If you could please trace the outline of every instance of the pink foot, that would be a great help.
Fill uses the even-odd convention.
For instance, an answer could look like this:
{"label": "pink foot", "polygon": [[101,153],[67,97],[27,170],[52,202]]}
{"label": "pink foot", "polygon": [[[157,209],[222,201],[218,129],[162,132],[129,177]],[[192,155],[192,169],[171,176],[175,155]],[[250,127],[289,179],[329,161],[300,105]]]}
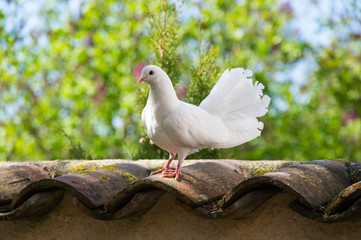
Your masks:
{"label": "pink foot", "polygon": [[170,169],[175,170],[175,168],[171,167],[169,167],[172,161],[173,159],[174,161],[175,155],[174,153],[170,153],[170,154],[169,158],[167,162],[162,169],[161,169],[157,171],[152,172],[151,175],[154,175],[162,172],[163,173],[169,172],[167,171]]}
{"label": "pink foot", "polygon": [[163,167],[162,169],[152,172],[151,175],[154,175],[162,172],[163,173],[167,173],[169,169],[175,170],[177,168],[169,167]]}
{"label": "pink foot", "polygon": [[180,173],[180,172],[176,170],[175,172],[163,172],[163,175],[161,176],[168,178],[175,177],[176,180],[178,180]]}

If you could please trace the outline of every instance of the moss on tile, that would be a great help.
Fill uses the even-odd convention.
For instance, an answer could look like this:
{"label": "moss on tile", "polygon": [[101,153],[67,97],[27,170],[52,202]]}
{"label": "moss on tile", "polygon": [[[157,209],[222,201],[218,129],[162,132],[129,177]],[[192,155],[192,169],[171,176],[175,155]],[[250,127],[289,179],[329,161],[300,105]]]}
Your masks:
{"label": "moss on tile", "polygon": [[133,182],[137,180],[138,178],[135,176],[129,173],[120,171],[121,170],[116,170],[114,171],[121,175],[126,176],[130,182]]}
{"label": "moss on tile", "polygon": [[110,179],[110,178],[104,175],[102,175],[102,178],[109,181]]}
{"label": "moss on tile", "polygon": [[96,171],[97,167],[94,163],[90,162],[86,162],[86,163],[77,164],[76,166],[69,167],[69,171],[72,173],[83,174],[85,174],[85,171],[89,172],[93,172]]}
{"label": "moss on tile", "polygon": [[157,166],[156,167],[151,169],[152,171],[153,173],[153,171],[157,171],[163,168],[164,166],[164,164],[161,164]]}
{"label": "moss on tile", "polygon": [[[100,170],[104,172],[115,172],[128,178],[129,181],[132,182],[136,181],[138,178],[135,176],[129,173],[120,171],[121,170],[117,170],[117,166],[115,165],[102,166],[100,167],[95,164],[91,162],[87,162],[89,163],[82,163],[72,167],[69,167],[69,171],[72,173],[81,174],[81,175],[85,175],[90,172],[94,172],[98,170]],[[108,180],[110,180],[107,176],[103,175],[102,174],[102,178]]]}
{"label": "moss on tile", "polygon": [[253,171],[252,175],[255,176],[260,176],[272,171],[273,169],[270,167],[261,167],[257,168],[257,169]]}
{"label": "moss on tile", "polygon": [[82,163],[72,167],[69,167],[69,170],[71,173],[84,174],[83,172],[87,171],[88,172],[93,172],[99,169],[102,170],[109,171],[113,171],[117,168],[116,167],[115,165],[104,166],[100,167],[95,164],[96,163],[89,162],[87,163]]}
{"label": "moss on tile", "polygon": [[306,182],[310,184],[314,187],[318,186],[315,184],[317,183],[315,183],[306,176],[302,174],[298,175]]}
{"label": "moss on tile", "polygon": [[111,171],[113,171],[117,168],[116,167],[115,165],[107,165],[109,166],[105,166],[99,167],[99,169]]}

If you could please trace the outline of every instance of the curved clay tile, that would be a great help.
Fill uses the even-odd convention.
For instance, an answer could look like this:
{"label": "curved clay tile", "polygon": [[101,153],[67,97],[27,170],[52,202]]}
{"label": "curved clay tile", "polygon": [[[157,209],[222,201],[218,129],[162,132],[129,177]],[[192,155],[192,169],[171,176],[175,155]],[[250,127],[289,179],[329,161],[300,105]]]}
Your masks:
{"label": "curved clay tile", "polygon": [[53,161],[47,162],[34,162],[18,164],[13,164],[9,163],[5,164],[0,169],[0,178],[1,182],[0,187],[0,206],[11,202],[14,197],[24,188],[28,185],[39,180],[48,178],[52,177],[51,173],[52,169],[57,163]]}
{"label": "curved clay tile", "polygon": [[[297,201],[293,202],[291,207],[299,213],[303,214],[306,209],[312,212],[319,209],[323,209],[323,206],[330,202],[336,195],[350,185],[350,180],[344,164],[336,161],[328,160],[314,161],[282,168],[265,174],[261,176],[251,178],[241,183],[223,197],[219,202],[219,209],[226,212],[228,207],[234,208],[233,204],[236,204],[249,194],[253,192],[265,193],[263,201],[267,200],[269,196],[279,191],[288,193],[296,197]],[[221,214],[218,211],[217,215]]]}
{"label": "curved clay tile", "polygon": [[145,168],[135,164],[123,163],[102,166],[91,162],[86,162],[69,167],[69,173],[49,179],[44,179],[31,183],[20,192],[12,201],[12,208],[16,208],[27,202],[33,195],[42,192],[47,192],[59,189],[70,192],[72,195],[89,209],[100,208],[102,207],[114,197],[119,191],[138,179],[148,176],[147,172]]}
{"label": "curved clay tile", "polygon": [[[72,195],[72,202],[80,209],[92,217],[100,219],[111,219],[137,216],[149,210],[158,200],[161,195],[166,192],[174,195],[184,205],[195,213],[210,218],[226,216],[237,218],[243,217],[262,205],[270,198],[281,191],[293,195],[296,200],[288,204],[292,209],[304,216],[320,221],[339,221],[357,216],[361,206],[361,185],[359,181],[351,185],[350,172],[357,177],[359,165],[345,163],[341,161],[324,160],[301,163],[282,161],[248,161],[226,160],[188,161],[188,166],[183,167],[179,182],[172,178],[164,178],[160,175],[149,176],[150,172],[165,162],[163,161],[148,160],[140,161],[105,160],[101,161],[67,161],[41,162],[34,165],[27,163],[23,165],[15,164],[0,169],[0,179],[7,184],[0,187],[0,220],[10,220],[41,215],[50,211],[61,202],[65,191]],[[32,181],[15,182],[29,177]]]}

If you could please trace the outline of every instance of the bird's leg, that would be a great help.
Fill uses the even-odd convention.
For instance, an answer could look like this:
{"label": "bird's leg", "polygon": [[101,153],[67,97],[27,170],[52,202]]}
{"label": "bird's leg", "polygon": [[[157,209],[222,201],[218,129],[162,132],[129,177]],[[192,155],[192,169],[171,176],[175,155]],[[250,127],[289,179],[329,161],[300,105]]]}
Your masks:
{"label": "bird's leg", "polygon": [[168,169],[173,169],[173,170],[176,168],[170,167],[169,166],[174,159],[176,155],[176,154],[170,152],[169,158],[167,162],[163,168],[157,171],[152,172],[151,175],[157,174],[162,172],[164,173],[168,171]]}
{"label": "bird's leg", "polygon": [[174,172],[163,172],[163,177],[175,177],[176,180],[178,180],[180,174],[181,174],[180,170],[179,170],[182,165],[184,160],[186,156],[180,155],[178,153],[178,164]]}

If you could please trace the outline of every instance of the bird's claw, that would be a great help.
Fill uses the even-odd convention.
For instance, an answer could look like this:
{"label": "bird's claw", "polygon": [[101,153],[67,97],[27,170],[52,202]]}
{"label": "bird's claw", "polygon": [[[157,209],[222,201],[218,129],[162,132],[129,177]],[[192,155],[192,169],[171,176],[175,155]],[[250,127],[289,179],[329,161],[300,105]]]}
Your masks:
{"label": "bird's claw", "polygon": [[[150,174],[153,175],[157,174],[162,173],[162,177],[170,178],[175,177],[176,180],[178,180],[180,173],[179,168],[169,167],[165,166],[161,169],[153,172]],[[167,171],[171,169],[171,170],[175,170],[173,172],[169,172]]]}
{"label": "bird's claw", "polygon": [[154,175],[159,173],[163,173],[163,174],[168,172],[169,169],[175,170],[176,168],[171,167],[165,168],[167,167],[163,167],[162,169],[152,172],[151,175]]}
{"label": "bird's claw", "polygon": [[164,172],[162,176],[168,178],[175,177],[176,180],[178,180],[180,173],[181,172]]}

